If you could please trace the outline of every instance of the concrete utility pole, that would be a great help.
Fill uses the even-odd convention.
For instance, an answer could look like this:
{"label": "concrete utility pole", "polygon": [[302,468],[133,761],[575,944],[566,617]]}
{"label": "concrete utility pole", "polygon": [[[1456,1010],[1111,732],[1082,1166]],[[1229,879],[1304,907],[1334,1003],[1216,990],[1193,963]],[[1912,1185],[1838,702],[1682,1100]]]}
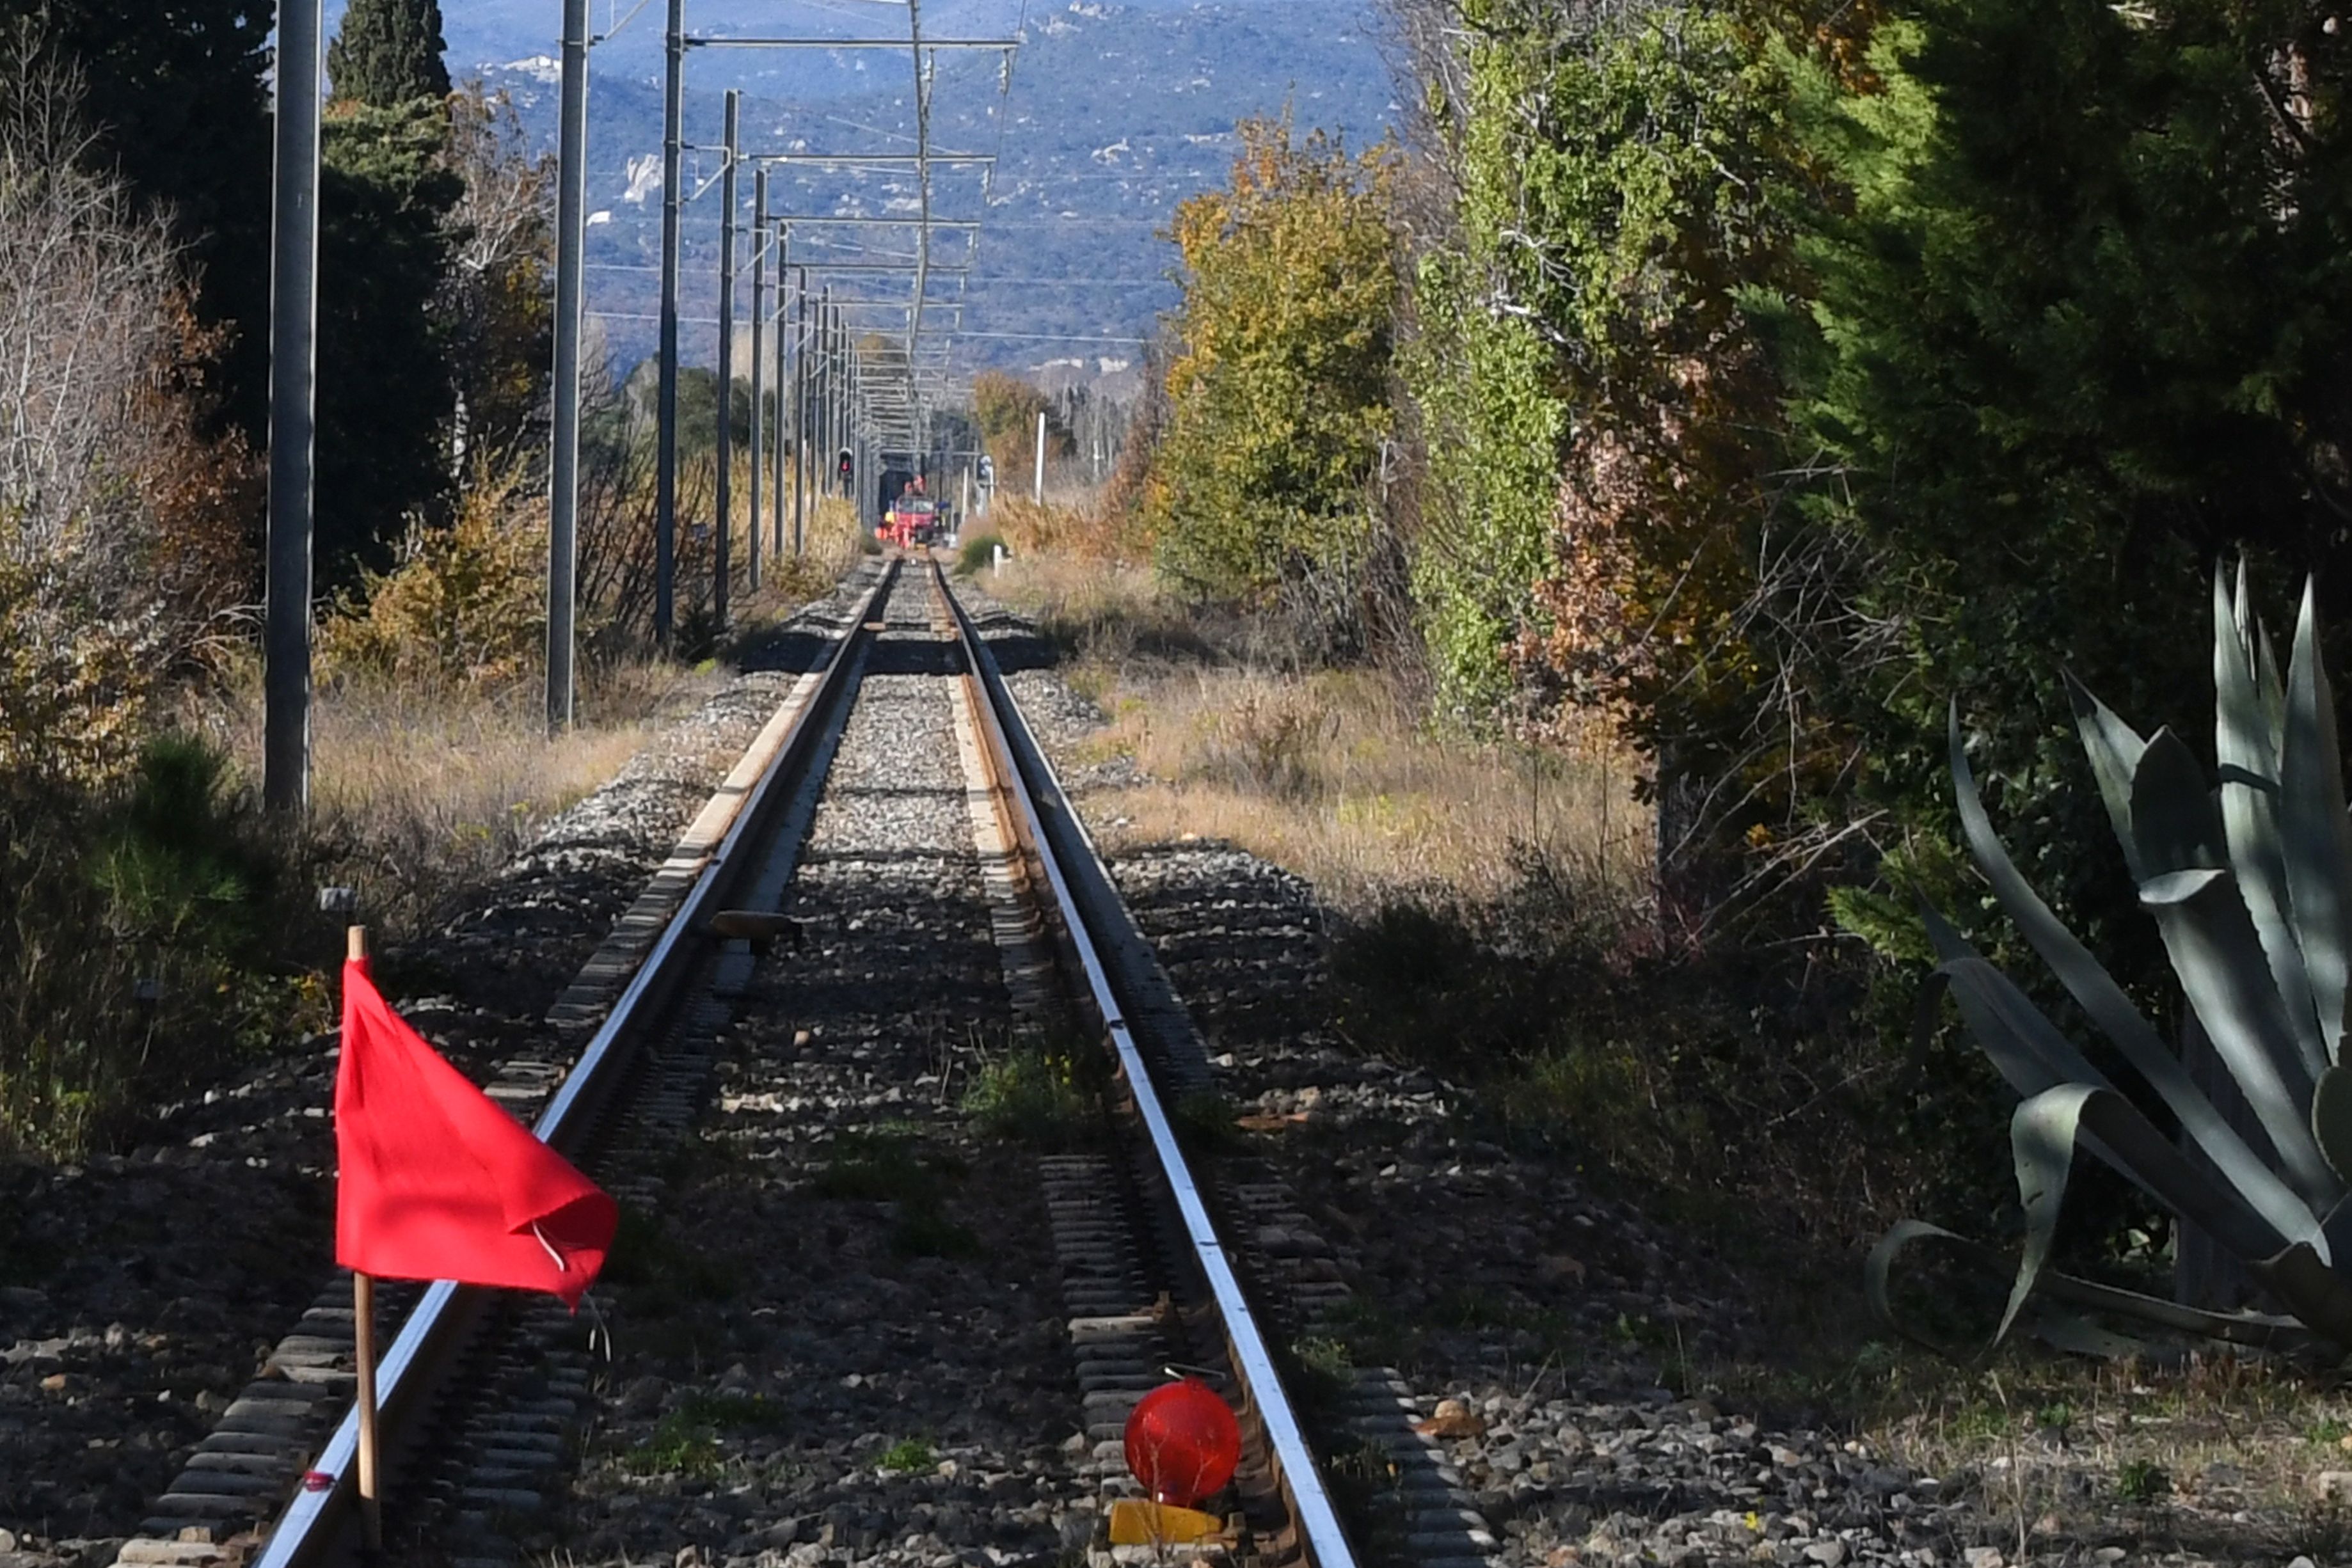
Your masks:
{"label": "concrete utility pole", "polygon": [[767,171],[763,165],[755,171],[751,245],[753,263],[751,287],[750,473],[747,515],[748,581],[751,591],[757,592],[761,585],[763,470],[766,455],[764,400],[766,389],[763,359],[765,351],[765,285],[768,231],[766,207]]}
{"label": "concrete utility pole", "polygon": [[1033,489],[1033,501],[1042,506],[1045,459],[1046,414],[1042,409],[1037,415]]}
{"label": "concrete utility pole", "polygon": [[554,288],[554,347],[551,394],[550,521],[547,601],[546,703],[551,733],[567,728],[573,722],[581,342],[585,206],[589,0],[564,0],[560,78],[557,240],[558,246]]}
{"label": "concrete utility pole", "polygon": [[787,387],[784,367],[787,327],[785,303],[786,270],[789,260],[789,236],[781,225],[772,225],[777,254],[773,336],[775,420],[772,553],[780,559],[786,549],[786,509],[783,466],[787,453],[786,394]]}
{"label": "concrete utility pole", "polygon": [[665,654],[672,650],[674,626],[675,553],[677,500],[679,257],[683,135],[682,110],[685,0],[668,0],[666,38],[662,241],[658,352],[655,633],[657,645]]}
{"label": "concrete utility pole", "polygon": [[811,472],[809,499],[813,514],[830,486],[830,454],[824,444],[830,437],[824,424],[824,413],[826,397],[825,288],[819,287],[812,303],[803,352],[808,356],[807,390],[809,403],[806,418]]}
{"label": "concrete utility pole", "polygon": [[824,323],[820,361],[825,381],[820,416],[824,419],[824,443],[822,457],[827,495],[839,494],[837,455],[840,435],[839,392],[843,371],[836,325],[828,288],[823,297]]}
{"label": "concrete utility pole", "polygon": [[269,809],[286,813],[307,809],[309,790],[315,391],[316,269],[318,256],[322,0],[280,0],[275,107],[265,655],[264,801]]}
{"label": "concrete utility pole", "polygon": [[739,92],[729,89],[724,96],[719,277],[715,502],[716,506],[713,607],[717,629],[723,634],[730,623],[732,476],[731,402],[733,386],[732,350],[736,257],[736,170],[739,147]]}
{"label": "concrete utility pole", "polygon": [[808,401],[810,387],[808,360],[809,315],[805,267],[794,271],[797,325],[793,340],[794,386],[793,407],[795,436],[793,446],[793,552],[796,558],[803,551],[803,497],[810,481],[808,457],[810,447]]}

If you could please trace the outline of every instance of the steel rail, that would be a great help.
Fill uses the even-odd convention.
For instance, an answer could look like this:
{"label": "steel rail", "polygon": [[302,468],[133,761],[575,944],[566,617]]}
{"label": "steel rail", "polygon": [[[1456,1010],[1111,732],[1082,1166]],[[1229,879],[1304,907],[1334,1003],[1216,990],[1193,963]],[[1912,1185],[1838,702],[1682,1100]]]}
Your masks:
{"label": "steel rail", "polygon": [[[805,765],[836,704],[839,689],[898,572],[892,560],[862,601],[784,738],[740,803],[728,829],[656,943],[532,1127],[533,1134],[557,1149],[576,1149],[589,1135],[596,1113],[635,1055],[643,1023],[674,998],[698,956],[706,915],[740,872],[739,851],[767,825],[772,803],[791,796],[782,783]],[[488,1294],[488,1289],[434,1281],[407,1317],[378,1368],[378,1403],[386,1456],[397,1461],[407,1425],[429,1408],[438,1372],[447,1365]],[[355,1521],[358,1412],[350,1407],[305,1478],[305,1486],[275,1520],[255,1568],[312,1568],[349,1551]]]}
{"label": "steel rail", "polygon": [[929,563],[936,591],[953,613],[967,664],[984,700],[974,704],[985,740],[1011,767],[999,768],[1018,832],[1030,847],[1050,890],[1054,906],[1124,1076],[1124,1080],[1226,1333],[1234,1367],[1268,1444],[1276,1474],[1313,1568],[1355,1568],[1356,1559],[1306,1435],[1283,1384],[1267,1342],[1141,1051],[1097,940],[1098,912],[1079,898],[1064,871],[1064,852],[1098,867],[1101,858],[1062,789],[1049,760],[1031,732],[988,647],[934,558]]}

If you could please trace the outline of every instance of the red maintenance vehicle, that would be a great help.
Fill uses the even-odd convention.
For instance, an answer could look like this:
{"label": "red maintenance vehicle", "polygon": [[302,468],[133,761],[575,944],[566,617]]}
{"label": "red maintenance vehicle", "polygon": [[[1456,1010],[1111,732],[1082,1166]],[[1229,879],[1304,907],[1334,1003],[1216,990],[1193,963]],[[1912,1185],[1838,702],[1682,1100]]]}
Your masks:
{"label": "red maintenance vehicle", "polygon": [[942,534],[942,519],[937,504],[923,493],[923,481],[919,475],[908,477],[896,498],[889,503],[876,531],[877,539],[906,549],[935,543]]}

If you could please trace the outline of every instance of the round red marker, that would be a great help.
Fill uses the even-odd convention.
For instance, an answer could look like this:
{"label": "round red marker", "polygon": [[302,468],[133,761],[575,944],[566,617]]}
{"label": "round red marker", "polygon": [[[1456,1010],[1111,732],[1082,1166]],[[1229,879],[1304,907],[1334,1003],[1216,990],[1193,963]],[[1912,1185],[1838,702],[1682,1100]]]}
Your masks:
{"label": "round red marker", "polygon": [[1200,1379],[1187,1378],[1153,1390],[1138,1402],[1124,1428],[1124,1452],[1131,1472],[1157,1501],[1188,1509],[1220,1490],[1232,1479],[1239,1458],[1240,1437],[1236,1417],[1224,1402]]}

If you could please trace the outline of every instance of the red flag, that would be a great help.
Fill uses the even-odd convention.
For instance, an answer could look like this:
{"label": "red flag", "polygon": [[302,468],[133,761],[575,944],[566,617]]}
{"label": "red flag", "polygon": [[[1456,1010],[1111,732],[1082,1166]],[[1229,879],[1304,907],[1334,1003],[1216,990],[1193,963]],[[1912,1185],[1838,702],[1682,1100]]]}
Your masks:
{"label": "red flag", "polygon": [[617,1226],[615,1202],[473,1085],[392,1010],[372,982],[363,959],[345,963],[341,1047],[334,1102],[338,1160],[337,1262],[383,1279],[436,1280],[551,1291],[574,1307],[602,1266]]}

